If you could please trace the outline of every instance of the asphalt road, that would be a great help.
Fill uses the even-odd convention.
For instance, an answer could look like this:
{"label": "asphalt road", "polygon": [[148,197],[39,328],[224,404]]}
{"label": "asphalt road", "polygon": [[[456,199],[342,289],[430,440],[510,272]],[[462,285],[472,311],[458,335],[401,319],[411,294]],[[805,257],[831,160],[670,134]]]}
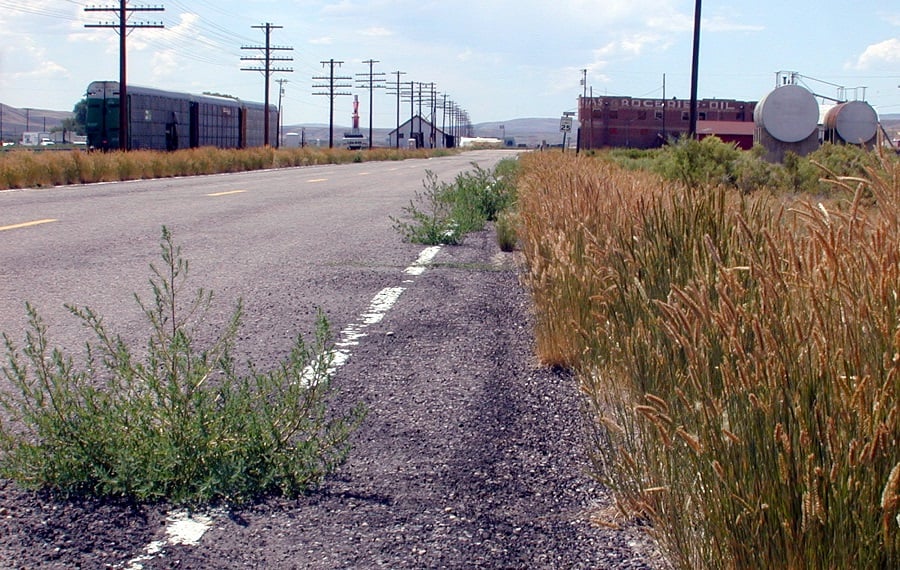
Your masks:
{"label": "asphalt road", "polygon": [[51,338],[64,346],[79,346],[82,330],[63,308],[64,303],[87,306],[104,316],[112,329],[138,340],[145,331],[133,293],[149,298],[149,263],[159,263],[159,240],[163,224],[169,228],[190,264],[191,284],[215,291],[223,318],[241,297],[246,306],[245,333],[252,342],[270,349],[290,344],[296,334],[310,332],[316,307],[323,309],[335,329],[340,329],[365,307],[375,293],[418,256],[421,246],[402,243],[389,217],[397,216],[421,188],[427,169],[449,182],[474,161],[488,169],[509,152],[483,151],[435,159],[320,166],[235,174],[0,192],[0,330],[19,340],[25,327],[25,301],[31,302],[51,325]]}

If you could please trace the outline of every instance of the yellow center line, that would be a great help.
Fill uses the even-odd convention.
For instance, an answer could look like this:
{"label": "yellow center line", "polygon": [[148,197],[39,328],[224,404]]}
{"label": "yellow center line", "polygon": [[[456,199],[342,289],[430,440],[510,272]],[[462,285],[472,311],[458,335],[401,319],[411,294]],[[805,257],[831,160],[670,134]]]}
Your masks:
{"label": "yellow center line", "polygon": [[325,178],[320,178],[318,179],[311,179],[306,181],[310,183],[315,183],[327,181],[329,179]]}
{"label": "yellow center line", "polygon": [[56,219],[43,219],[39,220],[4,226],[0,226],[0,231],[4,231],[29,227],[59,221]]}
{"label": "yellow center line", "polygon": [[369,172],[363,172],[356,174],[359,176],[363,176],[368,175],[371,173]]}
{"label": "yellow center line", "polygon": [[237,194],[244,193],[247,191],[245,190],[234,190],[232,191],[225,191],[216,193],[212,193],[206,195],[209,197],[216,197]]}

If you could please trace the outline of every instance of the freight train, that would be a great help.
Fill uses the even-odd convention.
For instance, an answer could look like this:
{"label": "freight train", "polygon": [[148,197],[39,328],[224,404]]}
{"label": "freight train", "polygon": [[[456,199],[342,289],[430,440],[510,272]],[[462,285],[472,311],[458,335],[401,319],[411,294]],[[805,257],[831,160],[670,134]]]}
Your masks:
{"label": "freight train", "polygon": [[[182,93],[129,85],[127,89],[128,111],[127,148],[131,150],[146,149],[168,151],[205,146],[224,148],[245,148],[265,145],[265,105],[226,97]],[[100,150],[115,150],[120,148],[120,94],[118,81],[95,81],[88,86],[86,97],[87,104],[86,131],[88,148]],[[270,105],[268,115],[270,139],[277,133],[278,117],[277,107]]]}

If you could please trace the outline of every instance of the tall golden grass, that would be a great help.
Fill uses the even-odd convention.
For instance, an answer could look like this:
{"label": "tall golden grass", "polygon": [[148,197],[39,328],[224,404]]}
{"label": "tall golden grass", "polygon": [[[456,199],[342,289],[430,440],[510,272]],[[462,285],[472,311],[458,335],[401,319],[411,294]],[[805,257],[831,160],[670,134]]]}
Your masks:
{"label": "tall golden grass", "polygon": [[520,239],[527,262],[526,280],[535,304],[537,351],[543,362],[577,369],[592,417],[595,473],[615,489],[622,510],[648,517],[676,567],[685,568],[900,568],[900,161],[887,156],[863,178],[835,180],[836,199],[826,204],[797,196],[790,200],[763,193],[746,196],[719,188],[686,188],[645,173],[628,172],[601,160],[554,153],[523,155],[519,192]]}
{"label": "tall golden grass", "polygon": [[156,151],[109,152],[59,151],[43,151],[19,150],[0,153],[0,190],[5,189],[158,178],[244,171],[272,168],[384,160],[400,160],[408,158],[423,158],[449,152],[445,149],[396,150],[380,148],[358,151],[309,147],[303,148],[284,148],[218,149],[211,146],[165,153]]}

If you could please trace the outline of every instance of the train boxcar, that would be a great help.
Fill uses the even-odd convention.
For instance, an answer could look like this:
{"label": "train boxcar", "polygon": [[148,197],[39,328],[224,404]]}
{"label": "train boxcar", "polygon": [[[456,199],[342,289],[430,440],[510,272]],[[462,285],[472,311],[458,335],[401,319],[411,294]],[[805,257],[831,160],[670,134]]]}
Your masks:
{"label": "train boxcar", "polygon": [[[128,86],[128,149],[174,150],[204,146],[214,146],[220,148],[243,148],[264,145],[265,105],[224,97],[173,92],[144,87]],[[120,149],[120,102],[119,83],[115,81],[95,81],[90,84],[87,91],[87,143],[90,148],[105,150]],[[269,113],[270,133],[277,133],[278,109],[270,105]]]}

